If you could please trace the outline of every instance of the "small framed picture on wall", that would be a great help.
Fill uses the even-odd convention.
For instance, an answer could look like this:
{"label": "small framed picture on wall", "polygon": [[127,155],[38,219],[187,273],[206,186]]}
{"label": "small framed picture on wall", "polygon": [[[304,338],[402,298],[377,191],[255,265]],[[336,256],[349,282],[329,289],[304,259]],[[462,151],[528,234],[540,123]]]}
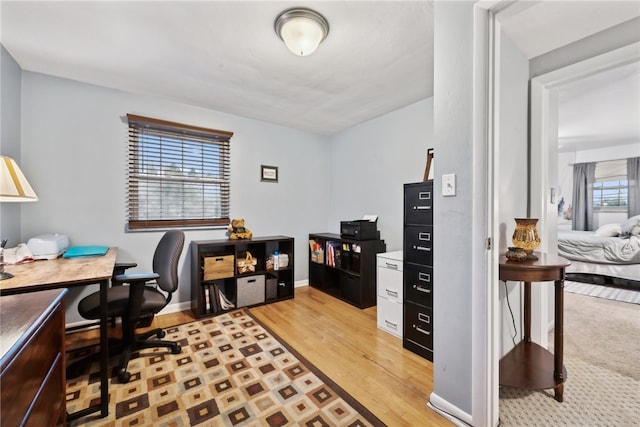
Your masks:
{"label": "small framed picture on wall", "polygon": [[274,166],[261,165],[261,181],[268,182],[278,182],[278,167]]}

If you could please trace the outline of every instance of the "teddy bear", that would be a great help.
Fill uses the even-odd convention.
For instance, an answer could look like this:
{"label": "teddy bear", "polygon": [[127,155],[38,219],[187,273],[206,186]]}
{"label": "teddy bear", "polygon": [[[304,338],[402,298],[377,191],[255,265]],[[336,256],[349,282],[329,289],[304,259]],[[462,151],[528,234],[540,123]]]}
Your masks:
{"label": "teddy bear", "polygon": [[232,219],[231,224],[228,228],[229,234],[229,239],[233,240],[248,239],[252,239],[252,233],[249,229],[245,227],[245,219]]}

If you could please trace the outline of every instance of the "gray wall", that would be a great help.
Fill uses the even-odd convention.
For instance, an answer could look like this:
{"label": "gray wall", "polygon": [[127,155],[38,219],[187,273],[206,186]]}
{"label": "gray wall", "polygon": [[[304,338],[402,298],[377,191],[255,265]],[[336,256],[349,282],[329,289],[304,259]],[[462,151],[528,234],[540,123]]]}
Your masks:
{"label": "gray wall", "polygon": [[[32,185],[40,197],[40,202],[22,205],[22,241],[42,233],[56,232],[68,235],[73,245],[102,244],[119,247],[118,261],[138,261],[139,270],[150,270],[153,250],[162,232],[125,233],[125,210],[127,125],[122,116],[131,113],[235,132],[232,141],[232,183],[231,216],[246,218],[247,226],[257,235],[288,234],[296,239],[296,281],[307,278],[307,232],[326,229],[327,183],[328,152],[326,138],[270,124],[156,98],[137,95],[31,72],[23,72],[22,93],[22,162]],[[186,247],[180,265],[181,286],[175,302],[190,301],[190,271],[188,258],[191,251]],[[226,238],[226,229],[212,230],[187,230],[187,242],[193,240]],[[279,166],[279,183],[260,182],[260,164]],[[72,292],[68,299],[68,322],[80,320],[74,309],[80,296],[86,292]]]}
{"label": "gray wall", "polygon": [[[475,287],[485,287],[485,275],[473,276],[474,252],[484,250],[475,243],[476,220],[482,220],[483,212],[475,210],[475,198],[483,199],[483,192],[475,192],[477,187],[474,182],[478,177],[474,156],[485,147],[475,145],[474,134],[474,15],[472,2],[434,2],[434,180],[434,228],[436,232],[434,240],[434,313],[434,390],[430,401],[444,401],[470,416],[473,408],[473,317],[474,311],[473,296]],[[456,173],[456,197],[443,197],[438,183],[442,174]],[[480,175],[479,185],[484,186],[485,182]]]}
{"label": "gray wall", "polygon": [[[20,152],[20,121],[21,99],[20,95],[21,79],[21,69],[4,47],[0,45],[0,83],[0,154],[14,158],[22,170]],[[20,226],[21,222],[20,215],[22,203],[0,203],[0,237],[8,240],[7,248],[15,246],[20,242]],[[28,169],[23,170],[28,176]]]}
{"label": "gray wall", "polygon": [[[255,235],[288,234],[296,239],[296,281],[303,282],[308,278],[307,234],[311,232],[338,231],[339,221],[371,213],[379,214],[382,235],[396,250],[402,245],[402,183],[421,179],[431,136],[432,111],[430,98],[329,137],[325,137],[223,113],[27,71],[22,73],[22,162],[32,185],[40,197],[40,202],[23,205],[20,238],[23,242],[38,234],[56,232],[68,235],[73,245],[105,244],[119,247],[118,260],[139,262],[138,272],[150,269],[152,252],[162,232],[125,232],[125,210],[127,127],[125,115],[131,113],[235,132],[232,141],[232,217],[244,217]],[[189,249],[185,248],[180,265],[181,288],[174,301],[188,307],[190,299],[190,280]],[[226,238],[226,229],[212,230],[186,230],[187,241]],[[80,298],[95,289],[69,292],[67,323],[82,321],[75,308]],[[260,182],[260,164],[279,166],[279,183]],[[355,194],[341,185],[351,181],[357,188]]]}
{"label": "gray wall", "polygon": [[433,98],[429,98],[359,125],[335,135],[330,139],[329,170],[329,204],[327,213],[329,231],[339,232],[340,220],[360,219],[365,214],[378,214],[378,228],[387,245],[387,251],[402,250],[403,238],[403,183],[422,181],[426,163],[427,149],[432,147],[433,123]]}

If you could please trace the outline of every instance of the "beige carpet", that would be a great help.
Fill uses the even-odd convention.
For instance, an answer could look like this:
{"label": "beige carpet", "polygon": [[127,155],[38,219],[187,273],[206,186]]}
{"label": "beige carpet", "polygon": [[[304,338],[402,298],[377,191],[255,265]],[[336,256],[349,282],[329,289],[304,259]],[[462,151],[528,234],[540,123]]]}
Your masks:
{"label": "beige carpet", "polygon": [[[552,390],[540,391],[525,391],[502,387],[500,391],[500,426],[640,426],[640,305],[569,293],[565,293],[564,327],[564,360],[568,375],[564,388],[564,403],[559,403],[554,399]],[[550,333],[550,343],[554,342]]]}

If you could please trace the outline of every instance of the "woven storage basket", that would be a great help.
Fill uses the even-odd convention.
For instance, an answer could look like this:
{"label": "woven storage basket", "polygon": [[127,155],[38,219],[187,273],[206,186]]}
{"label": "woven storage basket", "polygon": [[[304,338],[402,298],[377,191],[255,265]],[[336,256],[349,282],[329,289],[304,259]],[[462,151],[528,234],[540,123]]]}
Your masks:
{"label": "woven storage basket", "polygon": [[257,263],[257,259],[253,258],[253,257],[248,250],[244,259],[237,259],[237,270],[238,274],[243,274],[253,272],[255,272],[256,267]]}

